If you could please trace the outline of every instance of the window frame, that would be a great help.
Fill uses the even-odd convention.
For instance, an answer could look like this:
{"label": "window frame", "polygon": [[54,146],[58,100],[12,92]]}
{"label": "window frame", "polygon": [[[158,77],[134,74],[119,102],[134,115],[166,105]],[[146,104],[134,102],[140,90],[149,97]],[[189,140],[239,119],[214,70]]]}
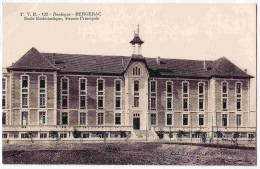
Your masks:
{"label": "window frame", "polygon": [[[168,126],[174,126],[174,113],[170,112],[166,112],[165,121],[165,125]],[[171,115],[171,120],[172,118],[171,123],[173,123],[169,125],[168,122],[168,115]]]}
{"label": "window frame", "polygon": [[[236,120],[236,127],[242,127],[243,125],[243,114],[241,113],[237,113],[235,118]],[[240,125],[237,125],[237,120],[238,120],[237,116],[239,116],[240,114]]]}
{"label": "window frame", "polygon": [[[118,126],[122,125],[122,113],[118,113],[116,112],[114,116],[114,121],[115,119],[114,123],[117,127]],[[116,124],[117,121],[116,120],[117,117],[120,117],[120,124]],[[116,116],[119,115],[121,116]]]}
{"label": "window frame", "polygon": [[[114,95],[115,100],[114,103],[115,110],[121,110],[122,108],[122,79],[115,79],[114,82],[114,92],[115,90]],[[118,81],[120,85],[120,91],[117,90],[117,85]],[[120,104],[118,108],[117,105],[118,97],[119,99],[119,104]]]}
{"label": "window frame", "polygon": [[[97,90],[97,110],[104,110],[105,108],[105,79],[101,78],[98,78],[96,84],[97,82],[97,86],[95,87],[97,87],[96,92]],[[102,90],[99,90],[99,81],[103,81],[103,86]],[[102,107],[99,106],[99,101],[102,100]],[[101,98],[103,99],[100,99]]]}
{"label": "window frame", "polygon": [[[70,125],[70,121],[69,118],[70,120],[69,116],[69,112],[63,111],[61,111],[60,118],[60,125],[65,126],[69,126]],[[63,122],[62,117],[64,116],[62,116],[64,112],[65,113],[67,114],[67,124],[63,124]]]}
{"label": "window frame", "polygon": [[[2,125],[7,125],[8,124],[7,121],[8,123],[7,118],[7,112],[2,112],[2,119]],[[5,117],[5,122],[4,124],[3,122],[4,122],[3,118]],[[5,116],[3,115],[5,114]]]}
{"label": "window frame", "polygon": [[[39,110],[38,113],[38,125],[47,125],[47,111],[45,110]],[[40,113],[44,113],[43,112],[45,113],[44,117],[45,115],[45,123],[41,123],[40,120]]]}
{"label": "window frame", "polygon": [[[190,123],[189,117],[189,113],[182,113],[182,126],[183,126],[189,126],[189,121]],[[185,125],[184,124],[184,115],[187,115],[187,124]]]}
{"label": "window frame", "polygon": [[[221,110],[223,111],[227,111],[228,109],[228,99],[229,87],[229,83],[226,81],[222,81],[221,84]],[[225,110],[223,106],[224,106],[223,98],[224,99],[226,99],[226,107]],[[224,94],[223,92],[224,84],[226,84],[226,91]]]}
{"label": "window frame", "polygon": [[[198,126],[203,126],[201,127],[205,126],[205,114],[199,113],[198,116]],[[200,116],[203,116],[203,125],[200,125]]]}
{"label": "window frame", "polygon": [[[150,83],[150,90],[149,88],[150,92],[149,91],[150,94],[150,110],[157,110],[157,81],[155,80],[151,80]],[[154,83],[155,87],[154,85],[155,91],[152,91],[152,83]],[[152,107],[152,99],[155,99],[154,103],[154,107]]]}
{"label": "window frame", "polygon": [[[87,105],[87,85],[88,83],[87,78],[79,78],[79,109],[84,110],[85,108],[86,110],[88,106]],[[81,90],[81,81],[84,80],[85,80],[85,90]],[[84,97],[85,97],[85,105],[84,108],[81,104],[81,98]]]}
{"label": "window frame", "polygon": [[[40,108],[46,108],[47,106],[47,88],[48,90],[47,81],[47,76],[45,75],[39,75],[38,78],[38,99],[39,97],[38,106]],[[44,76],[45,83],[45,87],[43,88],[41,88],[41,84],[40,84],[42,76],[43,78]],[[42,99],[41,95],[44,95],[44,103],[42,106],[41,101],[41,97]]]}
{"label": "window frame", "polygon": [[[157,121],[158,117],[157,119],[157,113],[150,113],[150,125],[153,126],[157,126]],[[156,116],[152,118],[152,115],[154,115]],[[154,118],[155,118],[155,119],[154,120]],[[152,119],[153,119],[153,120],[152,121]],[[152,123],[153,122],[155,123]]]}
{"label": "window frame", "polygon": [[[60,100],[61,98],[61,105],[60,103],[61,109],[69,109],[69,95],[70,87],[69,78],[65,77],[62,77],[60,81],[60,85],[61,83],[60,87],[61,95]],[[63,89],[63,85],[62,80],[64,80],[62,79],[67,80],[67,89]],[[67,97],[67,105],[66,108],[63,104],[63,97]]]}
{"label": "window frame", "polygon": [[[20,102],[21,108],[29,108],[30,102],[30,76],[25,74],[24,74],[20,76],[20,81],[21,89],[20,87],[21,92],[21,96],[20,100],[21,98]],[[27,87],[23,87],[23,77],[27,77]],[[23,100],[25,97],[27,101],[26,103],[28,104],[24,105],[23,102],[24,104]],[[22,96],[24,95],[27,95],[27,97]]]}
{"label": "window frame", "polygon": [[[3,103],[3,100],[5,105],[3,107],[3,104],[2,105],[2,109],[6,109],[7,107],[7,77],[2,77],[2,103]],[[4,86],[3,84],[4,81]]]}
{"label": "window frame", "polygon": [[[188,111],[189,109],[189,95],[190,91],[189,82],[187,81],[182,81],[182,110],[184,111]],[[184,105],[184,99],[187,99],[187,107],[185,110]],[[184,84],[187,84],[187,93],[184,93]]]}
{"label": "window frame", "polygon": [[[205,101],[205,87],[206,83],[201,81],[199,82],[198,83],[198,111],[205,111],[205,104],[206,106]],[[200,87],[201,83],[203,85],[203,89],[202,87],[203,92],[201,94],[200,91]],[[202,100],[202,107],[203,105],[202,109],[200,106],[200,101]]]}
{"label": "window frame", "polygon": [[[167,80],[166,83],[166,110],[168,111],[172,111],[173,109],[173,81],[169,80]],[[168,92],[168,84],[170,84],[171,88],[171,92]],[[168,107],[168,102],[169,104],[168,99],[169,99],[172,101],[170,102],[171,108]]]}
{"label": "window frame", "polygon": [[[243,91],[242,84],[243,86],[242,82],[238,81],[240,82],[236,82],[235,85],[235,94],[236,108],[237,111],[241,111],[242,109],[242,95]],[[240,85],[240,93],[237,92],[237,89],[239,83]],[[240,100],[240,108],[238,108],[238,103],[239,101],[237,100]]]}
{"label": "window frame", "polygon": [[[87,121],[87,112],[84,112],[80,111],[79,113],[78,120],[78,124],[84,126],[88,124]],[[85,120],[85,125],[84,123],[80,123],[82,122],[82,118],[84,119],[83,117],[84,117],[84,116],[80,116],[82,115],[80,114],[85,114]]]}
{"label": "window frame", "polygon": [[[29,121],[30,123],[30,111],[28,110],[21,110],[20,113],[20,122],[21,126],[26,126],[30,125]],[[27,124],[25,125],[23,125],[23,112],[27,112]]]}
{"label": "window frame", "polygon": [[[221,116],[221,126],[223,127],[228,127],[229,125],[229,117],[227,113],[222,113]],[[225,114],[227,121],[226,125],[227,124],[226,126],[223,125],[223,117]]]}
{"label": "window frame", "polygon": [[[105,124],[105,113],[103,112],[97,112],[97,124],[96,122],[97,126],[104,126]],[[102,118],[103,116],[103,124],[99,124],[99,114],[103,114]],[[101,116],[100,115],[100,117],[101,117]]]}

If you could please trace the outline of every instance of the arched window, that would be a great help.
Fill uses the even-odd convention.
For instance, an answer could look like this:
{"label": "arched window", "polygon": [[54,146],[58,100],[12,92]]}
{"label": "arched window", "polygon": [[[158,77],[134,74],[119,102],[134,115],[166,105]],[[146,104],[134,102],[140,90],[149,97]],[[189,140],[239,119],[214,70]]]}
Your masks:
{"label": "arched window", "polygon": [[140,68],[136,67],[134,67],[133,70],[133,75],[140,75]]}

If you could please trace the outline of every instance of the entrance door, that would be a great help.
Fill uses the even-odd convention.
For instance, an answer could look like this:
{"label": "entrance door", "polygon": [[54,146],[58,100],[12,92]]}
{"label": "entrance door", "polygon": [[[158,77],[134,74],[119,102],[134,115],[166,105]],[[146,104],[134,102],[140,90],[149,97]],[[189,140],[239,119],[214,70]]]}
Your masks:
{"label": "entrance door", "polygon": [[140,118],[133,118],[133,126],[134,130],[140,130]]}

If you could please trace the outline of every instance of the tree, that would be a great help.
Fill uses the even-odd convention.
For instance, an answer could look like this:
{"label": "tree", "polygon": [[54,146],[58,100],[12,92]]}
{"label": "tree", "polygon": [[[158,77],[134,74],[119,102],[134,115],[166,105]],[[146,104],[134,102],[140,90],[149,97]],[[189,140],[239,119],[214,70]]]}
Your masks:
{"label": "tree", "polygon": [[183,136],[185,135],[184,131],[180,130],[177,132],[177,138],[181,141]]}

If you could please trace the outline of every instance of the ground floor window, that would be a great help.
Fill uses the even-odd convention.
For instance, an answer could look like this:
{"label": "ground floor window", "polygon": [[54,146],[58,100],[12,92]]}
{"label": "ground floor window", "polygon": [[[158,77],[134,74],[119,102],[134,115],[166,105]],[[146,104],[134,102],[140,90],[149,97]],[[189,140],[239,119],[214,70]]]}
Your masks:
{"label": "ground floor window", "polygon": [[6,125],[6,113],[4,111],[2,114],[2,124],[5,125]]}
{"label": "ground floor window", "polygon": [[2,138],[7,138],[8,136],[8,134],[7,133],[3,133],[2,136]]}
{"label": "ground floor window", "polygon": [[150,115],[151,119],[151,125],[156,125],[156,114],[152,114]]}
{"label": "ground floor window", "polygon": [[81,114],[80,112],[80,125],[86,125],[86,113],[82,112]]}
{"label": "ground floor window", "polygon": [[21,133],[21,138],[29,138],[29,134],[27,133]]}
{"label": "ground floor window", "polygon": [[116,125],[120,125],[121,123],[121,113],[115,113],[115,123]]}
{"label": "ground floor window", "polygon": [[45,124],[46,122],[46,112],[39,112],[39,123],[41,124]]}
{"label": "ground floor window", "polygon": [[241,126],[242,122],[241,118],[242,120],[241,116],[243,116],[241,114],[237,114],[236,117],[236,124],[237,126]]}
{"label": "ground floor window", "polygon": [[88,133],[83,133],[82,136],[82,138],[89,138],[90,134]]}
{"label": "ground floor window", "polygon": [[40,133],[40,138],[47,138],[47,133]]}
{"label": "ground floor window", "polygon": [[22,122],[22,125],[28,125],[28,112],[22,112],[22,120],[21,118]]}
{"label": "ground floor window", "polygon": [[67,133],[60,133],[60,138],[67,138]]}

